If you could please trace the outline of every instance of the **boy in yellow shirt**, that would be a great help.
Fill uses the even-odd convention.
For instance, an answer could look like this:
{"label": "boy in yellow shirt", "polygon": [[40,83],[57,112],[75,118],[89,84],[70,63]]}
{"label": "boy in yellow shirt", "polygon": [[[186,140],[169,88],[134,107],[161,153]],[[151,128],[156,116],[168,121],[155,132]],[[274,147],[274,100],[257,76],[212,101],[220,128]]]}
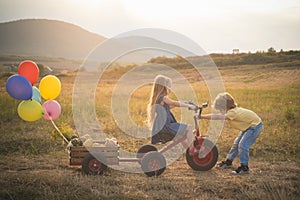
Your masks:
{"label": "boy in yellow shirt", "polygon": [[230,126],[241,131],[235,140],[233,145],[227,156],[227,159],[217,165],[221,168],[228,168],[232,167],[232,163],[236,156],[238,156],[240,160],[240,166],[236,170],[232,171],[232,174],[244,174],[249,173],[249,169],[248,165],[249,159],[249,149],[253,144],[257,138],[261,134],[263,124],[260,118],[257,114],[250,110],[239,107],[236,104],[233,97],[228,93],[220,93],[215,99],[213,107],[221,113],[219,114],[213,114],[201,115],[201,119],[224,120],[228,120]]}

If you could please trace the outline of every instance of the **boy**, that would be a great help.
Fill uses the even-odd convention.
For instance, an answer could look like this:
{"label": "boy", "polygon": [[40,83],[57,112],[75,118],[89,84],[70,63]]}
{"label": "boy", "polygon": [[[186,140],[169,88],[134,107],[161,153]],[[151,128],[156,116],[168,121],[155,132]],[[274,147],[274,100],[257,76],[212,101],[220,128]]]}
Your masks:
{"label": "boy", "polygon": [[233,97],[228,93],[220,93],[215,99],[213,107],[221,113],[219,114],[213,114],[201,115],[201,119],[224,120],[228,120],[230,126],[241,131],[235,140],[233,145],[227,156],[226,160],[218,164],[218,167],[223,168],[223,169],[232,167],[232,163],[236,156],[238,156],[240,160],[240,167],[233,171],[232,170],[232,174],[244,174],[249,173],[249,169],[248,165],[249,159],[249,149],[253,144],[257,138],[261,134],[263,124],[260,118],[257,114],[250,110],[239,107],[236,104]]}

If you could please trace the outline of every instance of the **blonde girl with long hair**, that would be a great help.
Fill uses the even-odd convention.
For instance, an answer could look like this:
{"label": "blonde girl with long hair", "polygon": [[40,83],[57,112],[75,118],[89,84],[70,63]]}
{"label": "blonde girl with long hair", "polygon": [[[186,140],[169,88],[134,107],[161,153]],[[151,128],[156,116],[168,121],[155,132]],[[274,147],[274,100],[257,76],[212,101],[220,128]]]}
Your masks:
{"label": "blonde girl with long hair", "polygon": [[195,106],[182,102],[173,100],[167,96],[171,91],[172,84],[172,80],[168,77],[163,75],[157,75],[154,80],[153,88],[152,89],[147,110],[148,116],[148,125],[152,130],[152,134],[151,143],[154,144],[161,142],[164,143],[169,141],[173,139],[177,135],[188,138],[182,143],[184,146],[187,145],[191,142],[193,136],[192,133],[192,127],[186,124],[180,123],[177,122],[174,116],[170,110],[175,107],[187,107],[191,109],[195,109]]}

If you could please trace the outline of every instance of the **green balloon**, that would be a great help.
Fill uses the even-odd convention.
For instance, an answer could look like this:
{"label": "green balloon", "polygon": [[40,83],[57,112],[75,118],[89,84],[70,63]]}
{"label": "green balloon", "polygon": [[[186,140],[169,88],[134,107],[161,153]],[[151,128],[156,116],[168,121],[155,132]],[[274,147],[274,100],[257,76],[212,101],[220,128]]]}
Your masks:
{"label": "green balloon", "polygon": [[43,116],[43,109],[41,105],[41,104],[34,100],[24,100],[26,101],[22,101],[18,106],[18,108],[17,110],[20,117],[21,118],[25,121],[27,121],[31,122],[35,121],[39,119]]}

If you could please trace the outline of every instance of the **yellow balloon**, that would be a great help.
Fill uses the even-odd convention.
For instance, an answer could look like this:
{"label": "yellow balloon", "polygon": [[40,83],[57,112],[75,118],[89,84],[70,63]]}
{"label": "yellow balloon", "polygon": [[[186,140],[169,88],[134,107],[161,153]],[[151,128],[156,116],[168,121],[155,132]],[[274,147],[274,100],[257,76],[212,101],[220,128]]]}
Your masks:
{"label": "yellow balloon", "polygon": [[39,119],[43,116],[43,109],[41,105],[41,104],[34,100],[25,100],[27,101],[23,101],[18,105],[18,109],[17,110],[19,115],[23,120],[28,121],[30,122],[35,121]]}
{"label": "yellow balloon", "polygon": [[55,76],[51,75],[48,75],[41,79],[39,86],[40,93],[43,98],[47,100],[52,100],[54,99],[60,94],[61,90],[61,83],[59,79]]}

